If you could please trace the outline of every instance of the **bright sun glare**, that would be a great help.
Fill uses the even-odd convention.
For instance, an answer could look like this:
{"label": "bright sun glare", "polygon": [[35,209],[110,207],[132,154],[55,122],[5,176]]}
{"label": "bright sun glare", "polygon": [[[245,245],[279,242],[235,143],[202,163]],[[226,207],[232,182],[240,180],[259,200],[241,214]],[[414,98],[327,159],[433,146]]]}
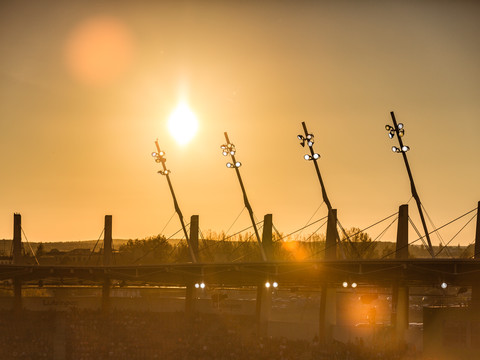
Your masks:
{"label": "bright sun glare", "polygon": [[191,110],[185,102],[181,102],[177,107],[172,113],[169,118],[168,123],[168,127],[171,134],[179,144],[184,145],[192,139],[196,133],[198,128],[198,123],[197,119],[195,115]]}

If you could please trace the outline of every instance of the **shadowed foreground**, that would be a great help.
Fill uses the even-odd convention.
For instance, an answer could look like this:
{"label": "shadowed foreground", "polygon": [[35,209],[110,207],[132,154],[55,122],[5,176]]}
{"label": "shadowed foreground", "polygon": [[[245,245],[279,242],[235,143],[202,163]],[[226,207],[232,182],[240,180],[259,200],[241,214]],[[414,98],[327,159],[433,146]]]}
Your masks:
{"label": "shadowed foreground", "polygon": [[188,320],[183,313],[164,313],[117,311],[105,316],[99,311],[74,310],[70,312],[36,312],[26,311],[16,316],[10,312],[1,313],[0,359],[107,359],[286,359],[423,359],[413,348],[390,349],[388,344],[375,344],[367,345],[360,342],[348,344],[337,342],[322,346],[316,341],[288,340],[284,338],[257,338],[254,319],[246,316],[216,315],[199,314]]}

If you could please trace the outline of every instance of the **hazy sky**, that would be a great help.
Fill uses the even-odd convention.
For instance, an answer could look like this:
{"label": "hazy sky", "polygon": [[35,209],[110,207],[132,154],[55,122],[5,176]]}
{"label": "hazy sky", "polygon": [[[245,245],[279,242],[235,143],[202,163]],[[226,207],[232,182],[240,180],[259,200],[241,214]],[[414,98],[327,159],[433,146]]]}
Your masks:
{"label": "hazy sky", "polygon": [[[319,162],[329,197],[344,227],[363,228],[398,211],[398,206],[410,200],[410,215],[420,225],[401,155],[392,153],[396,140],[390,140],[384,128],[392,110],[406,127],[404,142],[412,148],[408,155],[422,202],[437,227],[476,207],[480,197],[480,3],[475,1],[208,1],[3,1],[0,5],[0,238],[12,238],[14,212],[22,213],[22,224],[29,241],[96,240],[102,231],[104,214],[112,214],[114,238],[138,238],[158,234],[175,212],[168,187],[151,155],[156,138],[167,154],[167,166],[185,218],[198,213],[202,230],[227,231],[243,207],[243,198],[234,171],[226,168],[220,148],[226,130],[236,148],[246,189],[257,219],[271,212],[277,229],[287,234],[303,226],[323,201],[313,165],[305,160],[295,135],[302,133],[302,120],[316,136],[315,150],[322,156]],[[199,129],[192,141],[181,147],[167,131],[167,118],[183,98],[198,117]],[[452,244],[473,242],[474,219]],[[246,210],[233,226],[230,233],[250,225]],[[456,223],[443,237],[447,242],[471,217]],[[181,227],[174,217],[163,233],[168,237]],[[375,238],[389,222],[368,231]],[[394,240],[396,224],[382,239]],[[327,215],[324,204],[314,218]]]}

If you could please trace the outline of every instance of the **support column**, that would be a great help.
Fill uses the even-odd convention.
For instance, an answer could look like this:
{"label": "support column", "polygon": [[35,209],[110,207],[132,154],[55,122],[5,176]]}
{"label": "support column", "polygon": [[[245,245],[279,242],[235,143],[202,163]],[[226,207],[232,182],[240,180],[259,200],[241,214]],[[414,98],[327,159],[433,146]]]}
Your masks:
{"label": "support column", "polygon": [[190,246],[192,246],[192,250],[198,262],[199,260],[199,216],[197,215],[193,215],[191,216],[190,227]]}
{"label": "support column", "polygon": [[[190,242],[189,246],[192,247],[191,251],[193,252],[194,256],[197,261],[199,260],[199,215],[192,215],[190,221]],[[189,281],[186,285],[185,302],[185,313],[187,317],[192,317],[195,311],[196,288],[193,281]]]}
{"label": "support column", "polygon": [[[480,314],[480,280],[472,285],[472,293],[471,306],[473,310],[476,314]],[[477,209],[476,233],[475,237],[474,256],[474,260],[480,260],[480,202],[478,202]]]}
{"label": "support column", "polygon": [[[319,319],[319,339],[321,343],[328,343],[333,337],[333,328],[336,323],[336,289],[331,287],[326,283],[324,283],[321,288],[320,310]],[[331,209],[328,213],[325,256],[325,260],[334,260],[337,258],[336,254],[337,246],[336,239],[337,231],[336,227],[337,221],[337,209]]]}
{"label": "support column", "polygon": [[[21,265],[23,261],[22,256],[21,222],[21,215],[16,213],[14,215],[14,223],[13,246],[13,265]],[[13,310],[16,312],[20,312],[22,309],[22,281],[18,278],[13,278],[14,294],[14,299]]]}
{"label": "support column", "polygon": [[[112,215],[105,215],[104,236],[104,257],[103,261],[105,267],[111,265],[112,253]],[[102,311],[107,314],[110,310],[111,301],[110,303],[110,277],[106,273],[105,269],[104,281],[102,289]]]}
{"label": "support column", "polygon": [[264,217],[264,222],[262,238],[262,245],[265,252],[266,258],[267,256],[267,261],[272,261],[274,260],[273,251],[273,219],[272,214],[266,214]]}
{"label": "support column", "polygon": [[186,284],[185,309],[185,313],[188,318],[191,318],[195,312],[195,307],[196,289],[193,282],[190,282]]}
{"label": "support column", "polygon": [[268,335],[268,322],[270,317],[271,307],[271,302],[272,292],[271,288],[266,288],[265,282],[257,285],[256,310],[257,334],[258,337],[264,337]]}
{"label": "support column", "polygon": [[[408,329],[409,323],[409,288],[398,280],[394,282],[392,289],[392,324],[395,331],[395,337],[398,342],[402,342],[405,337],[405,333]],[[400,260],[404,260],[408,259],[408,205],[404,204],[399,207],[399,214],[397,230],[396,253],[396,259]]]}

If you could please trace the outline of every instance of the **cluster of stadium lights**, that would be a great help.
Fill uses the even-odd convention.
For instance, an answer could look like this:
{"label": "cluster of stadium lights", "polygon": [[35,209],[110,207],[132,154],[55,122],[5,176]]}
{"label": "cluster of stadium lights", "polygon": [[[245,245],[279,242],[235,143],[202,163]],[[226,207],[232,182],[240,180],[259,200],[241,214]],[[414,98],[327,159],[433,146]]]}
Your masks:
{"label": "cluster of stadium lights", "polygon": [[[394,135],[398,129],[398,133],[399,137],[403,137],[405,132],[403,123],[399,123],[396,130],[395,127],[394,127],[390,125],[386,125],[385,128],[388,132],[389,139],[393,139]],[[392,151],[397,153],[406,152],[410,150],[409,146],[407,146],[403,145],[401,149],[395,146],[392,147]]]}
{"label": "cluster of stadium lights", "polygon": [[278,287],[278,283],[275,281],[271,283],[268,280],[265,284],[265,286],[267,289],[271,287],[276,288]]}
{"label": "cluster of stadium lights", "polygon": [[[151,156],[155,158],[155,162],[160,163],[165,163],[166,161],[165,156],[164,158],[165,154],[164,150],[159,152],[153,152]],[[164,170],[157,171],[162,175],[167,175],[171,173],[171,171],[166,169]]]}
{"label": "cluster of stadium lights", "polygon": [[[304,148],[306,143],[310,148],[313,146],[314,142],[314,136],[313,134],[309,134],[305,137],[302,135],[297,135],[297,137],[300,141],[300,145]],[[305,160],[316,160],[320,158],[320,155],[317,153],[312,154],[314,155],[305,154],[304,157]]]}
{"label": "cluster of stadium lights", "polygon": [[204,284],[206,283],[202,282],[200,283],[195,283],[195,288],[200,289],[198,288],[204,289],[206,285]]}
{"label": "cluster of stadium lights", "polygon": [[[231,155],[232,157],[234,156],[236,152],[235,145],[230,143],[222,145],[221,144],[222,153],[224,156]],[[225,165],[229,168],[238,168],[242,165],[241,162],[237,161],[234,163],[229,162]]]}
{"label": "cluster of stadium lights", "polygon": [[[347,288],[349,285],[349,283],[346,281],[345,280],[342,284],[343,288]],[[352,282],[350,285],[353,288],[355,288],[359,285],[355,282]]]}

